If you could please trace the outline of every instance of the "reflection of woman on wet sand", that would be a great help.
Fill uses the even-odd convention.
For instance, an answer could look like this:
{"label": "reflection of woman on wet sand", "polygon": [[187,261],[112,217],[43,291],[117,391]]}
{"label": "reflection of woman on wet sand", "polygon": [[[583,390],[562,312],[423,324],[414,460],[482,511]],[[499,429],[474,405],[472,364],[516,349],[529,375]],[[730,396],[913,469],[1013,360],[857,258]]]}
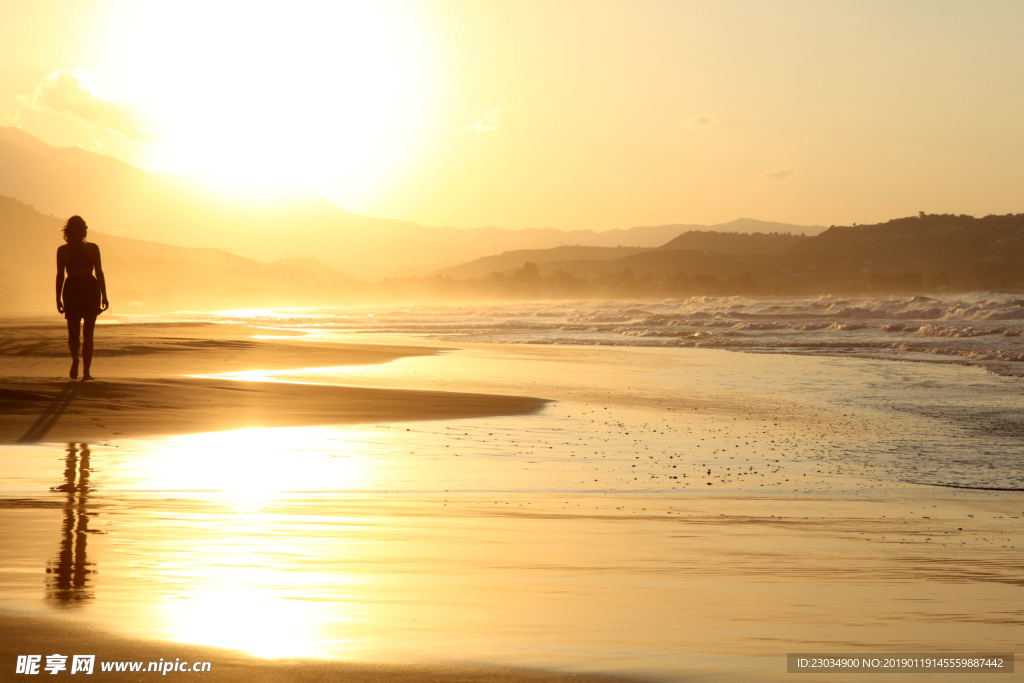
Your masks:
{"label": "reflection of woman on wet sand", "polygon": [[93,351],[93,341],[96,316],[109,307],[98,245],[86,242],[87,225],[81,216],[71,216],[63,228],[64,238],[67,244],[60,246],[57,251],[56,297],[58,311],[64,313],[67,323],[69,348],[72,358],[70,377],[74,379],[78,377],[80,321],[84,320],[84,337],[82,347],[84,362],[83,381],[92,379],[90,369]]}
{"label": "reflection of woman on wet sand", "polygon": [[64,518],[62,527],[60,549],[55,561],[48,563],[47,598],[63,605],[71,605],[91,600],[93,596],[89,583],[89,575],[95,571],[90,568],[93,564],[87,560],[86,533],[100,533],[88,528],[90,513],[87,508],[89,491],[90,457],[89,444],[69,443],[65,460],[64,483],[49,490],[66,492],[67,498],[64,507]]}

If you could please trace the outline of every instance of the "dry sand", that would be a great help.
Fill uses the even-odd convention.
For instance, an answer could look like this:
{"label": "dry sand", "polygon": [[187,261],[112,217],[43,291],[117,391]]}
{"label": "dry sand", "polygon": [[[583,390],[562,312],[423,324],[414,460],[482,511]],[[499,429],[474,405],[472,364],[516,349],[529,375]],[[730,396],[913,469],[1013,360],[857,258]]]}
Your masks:
{"label": "dry sand", "polygon": [[97,330],[97,350],[91,374],[98,379],[87,382],[58,377],[70,364],[66,348],[66,332],[59,326],[6,327],[1,333],[0,443],[52,441],[95,441],[152,434],[175,434],[259,427],[365,423],[524,414],[539,409],[546,401],[527,397],[432,391],[335,387],[267,382],[239,382],[188,376],[212,372],[328,366],[354,366],[389,362],[403,357],[435,354],[435,349],[407,346],[315,344],[252,339],[252,330],[212,325],[104,325]]}
{"label": "dry sand", "polygon": [[153,434],[172,434],[252,428],[332,424],[351,424],[409,420],[450,419],[487,416],[524,414],[536,410],[546,402],[535,398],[465,393],[334,387],[266,382],[239,382],[197,378],[77,382],[51,381],[26,378],[6,378],[0,393],[0,442],[76,441],[95,442],[120,437],[136,437]]}

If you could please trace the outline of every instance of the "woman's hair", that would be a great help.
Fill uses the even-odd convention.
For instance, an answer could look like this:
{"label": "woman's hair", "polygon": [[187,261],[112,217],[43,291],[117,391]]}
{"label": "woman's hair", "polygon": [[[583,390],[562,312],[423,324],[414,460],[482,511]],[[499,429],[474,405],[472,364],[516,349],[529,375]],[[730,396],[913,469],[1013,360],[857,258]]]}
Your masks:
{"label": "woman's hair", "polygon": [[87,226],[84,220],[80,216],[76,215],[68,219],[63,228],[63,234],[65,242],[70,243],[84,242],[86,237]]}

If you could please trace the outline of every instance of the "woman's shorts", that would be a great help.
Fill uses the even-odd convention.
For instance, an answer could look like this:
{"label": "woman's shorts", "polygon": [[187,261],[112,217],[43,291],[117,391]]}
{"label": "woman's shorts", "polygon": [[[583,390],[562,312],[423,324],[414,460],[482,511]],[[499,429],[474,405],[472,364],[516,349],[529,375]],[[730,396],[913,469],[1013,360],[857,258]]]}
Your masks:
{"label": "woman's shorts", "polygon": [[66,319],[78,319],[94,317],[101,313],[101,295],[98,282],[95,277],[91,275],[76,275],[67,277],[64,283],[62,293],[62,300]]}

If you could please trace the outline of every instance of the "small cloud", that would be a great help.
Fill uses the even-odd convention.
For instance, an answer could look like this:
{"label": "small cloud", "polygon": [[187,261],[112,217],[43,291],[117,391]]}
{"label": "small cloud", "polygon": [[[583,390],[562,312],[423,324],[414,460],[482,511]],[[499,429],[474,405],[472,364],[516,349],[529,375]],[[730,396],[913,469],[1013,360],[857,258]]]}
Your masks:
{"label": "small cloud", "polygon": [[78,121],[92,128],[106,130],[120,135],[134,142],[146,142],[151,140],[152,136],[136,109],[130,103],[107,98],[100,90],[97,77],[93,74],[83,71],[59,71],[46,76],[36,89],[34,94],[28,101],[31,106],[56,113]]}
{"label": "small cloud", "polygon": [[479,119],[463,128],[461,132],[474,132],[479,133],[483,132],[496,131],[500,130],[500,120],[503,113],[501,107],[494,107],[486,113]]}
{"label": "small cloud", "polygon": [[21,127],[21,115],[16,111],[11,111],[4,109],[0,109],[0,126],[7,127]]}
{"label": "small cloud", "polygon": [[700,128],[717,126],[719,123],[719,119],[717,115],[713,113],[706,113],[687,120],[684,124],[690,128]]}
{"label": "small cloud", "polygon": [[753,180],[755,184],[764,184],[778,182],[787,182],[799,178],[802,174],[793,167],[785,167],[762,172],[756,175]]}

